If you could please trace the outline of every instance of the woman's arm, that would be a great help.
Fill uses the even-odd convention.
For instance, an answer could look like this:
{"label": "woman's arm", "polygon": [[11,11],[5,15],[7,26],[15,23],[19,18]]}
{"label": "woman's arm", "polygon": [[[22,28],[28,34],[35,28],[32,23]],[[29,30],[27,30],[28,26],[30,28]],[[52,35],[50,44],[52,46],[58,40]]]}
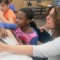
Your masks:
{"label": "woman's arm", "polygon": [[55,40],[45,44],[35,46],[29,45],[15,45],[17,46],[8,45],[1,43],[0,44],[0,51],[3,50],[1,51],[6,51],[7,52],[20,54],[32,56],[33,56],[37,57],[35,56],[40,57],[44,57],[42,58],[46,57],[50,57],[53,56],[60,55],[60,37],[56,39]]}
{"label": "woman's arm", "polygon": [[54,40],[44,44],[35,46],[33,48],[33,56],[38,57],[42,57],[42,58],[46,57],[57,56],[55,55],[60,55],[60,37],[59,37],[55,39]]}
{"label": "woman's arm", "polygon": [[4,52],[2,51],[7,52],[14,53],[23,55],[27,55],[32,56],[33,54],[32,55],[33,51],[33,46],[31,45],[7,45],[3,43],[0,42],[0,51]]}

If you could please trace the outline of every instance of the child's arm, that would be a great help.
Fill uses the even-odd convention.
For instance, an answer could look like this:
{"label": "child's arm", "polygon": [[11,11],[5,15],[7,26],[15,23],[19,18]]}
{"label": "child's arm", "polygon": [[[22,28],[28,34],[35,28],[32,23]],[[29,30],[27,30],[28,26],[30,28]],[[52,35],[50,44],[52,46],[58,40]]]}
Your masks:
{"label": "child's arm", "polygon": [[2,24],[0,21],[0,28],[4,28],[3,22]]}
{"label": "child's arm", "polygon": [[12,24],[0,22],[0,27],[2,28],[14,30],[16,29],[16,25],[14,24]]}

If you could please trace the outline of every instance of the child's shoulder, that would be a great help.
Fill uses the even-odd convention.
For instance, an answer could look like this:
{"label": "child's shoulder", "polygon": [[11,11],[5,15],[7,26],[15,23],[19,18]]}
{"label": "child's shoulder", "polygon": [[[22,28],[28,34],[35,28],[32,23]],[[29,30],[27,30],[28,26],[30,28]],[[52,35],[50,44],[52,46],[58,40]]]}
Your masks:
{"label": "child's shoulder", "polygon": [[28,32],[29,33],[34,33],[35,32],[36,33],[35,29],[33,27],[29,27]]}
{"label": "child's shoulder", "polygon": [[26,32],[24,32],[19,28],[16,29],[16,32],[18,32],[29,35],[37,35],[37,34],[34,28],[30,27],[27,29],[26,28]]}
{"label": "child's shoulder", "polygon": [[30,35],[33,36],[37,36],[37,33],[34,28],[30,27],[31,29]]}

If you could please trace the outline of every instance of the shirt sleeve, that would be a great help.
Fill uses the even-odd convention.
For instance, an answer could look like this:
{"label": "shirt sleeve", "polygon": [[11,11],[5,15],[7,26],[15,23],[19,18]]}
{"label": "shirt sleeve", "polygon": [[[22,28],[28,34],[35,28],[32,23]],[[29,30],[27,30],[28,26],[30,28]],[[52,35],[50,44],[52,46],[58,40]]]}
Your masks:
{"label": "shirt sleeve", "polygon": [[60,55],[60,37],[56,38],[56,39],[52,41],[41,45],[35,46],[33,46],[33,56],[38,57],[43,57],[41,58],[48,57],[59,55]]}
{"label": "shirt sleeve", "polygon": [[37,36],[33,38],[29,44],[32,45],[37,45],[38,40],[38,36]]}
{"label": "shirt sleeve", "polygon": [[15,11],[15,7],[12,3],[9,7],[12,11]]}
{"label": "shirt sleeve", "polygon": [[3,22],[2,24],[0,21],[0,28],[4,28]]}
{"label": "shirt sleeve", "polygon": [[2,28],[14,30],[16,29],[16,25],[14,24],[12,24],[0,22],[0,27]]}

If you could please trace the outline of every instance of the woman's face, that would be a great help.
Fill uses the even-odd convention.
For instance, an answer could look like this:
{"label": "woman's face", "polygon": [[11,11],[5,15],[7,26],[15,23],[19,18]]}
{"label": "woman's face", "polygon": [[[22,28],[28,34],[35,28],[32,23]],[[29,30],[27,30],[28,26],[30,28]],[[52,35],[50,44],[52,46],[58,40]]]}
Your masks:
{"label": "woman's face", "polygon": [[54,13],[54,8],[52,8],[50,12],[49,13],[49,14],[46,18],[46,22],[45,27],[49,29],[54,29],[55,26],[54,21],[53,15]]}
{"label": "woman's face", "polygon": [[27,23],[26,14],[24,12],[20,11],[17,13],[17,19],[16,23],[18,27],[23,28],[27,25]]}
{"label": "woman's face", "polygon": [[8,8],[8,5],[3,2],[1,4],[1,10],[4,12],[6,12]]}

